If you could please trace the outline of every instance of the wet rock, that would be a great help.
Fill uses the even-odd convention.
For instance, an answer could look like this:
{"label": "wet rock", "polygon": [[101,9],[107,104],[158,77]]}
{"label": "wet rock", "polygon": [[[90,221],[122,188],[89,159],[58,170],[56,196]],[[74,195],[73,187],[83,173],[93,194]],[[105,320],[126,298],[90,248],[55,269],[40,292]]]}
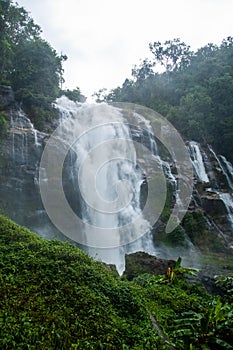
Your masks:
{"label": "wet rock", "polygon": [[201,199],[202,203],[202,206],[207,215],[214,216],[219,216],[226,215],[226,209],[223,202],[217,195],[213,193],[214,194],[208,194],[204,196],[203,195]]}
{"label": "wet rock", "polygon": [[41,144],[45,134],[36,131],[30,121],[22,111],[18,110],[13,110],[9,115],[9,122],[8,137],[2,142],[1,149],[2,155],[0,165],[0,206],[5,214],[9,216],[18,223],[27,226],[31,228],[30,223],[34,222],[35,213],[39,210],[43,210],[38,185],[38,173],[40,158],[43,150]]}
{"label": "wet rock", "polygon": [[132,254],[126,255],[125,260],[126,262],[124,276],[128,277],[127,278],[127,279],[132,280],[132,279],[140,274],[146,273],[159,274],[165,274],[168,268],[168,267],[172,267],[176,265],[174,260],[169,260],[157,258],[148,254],[144,252],[137,252]]}
{"label": "wet rock", "polygon": [[15,102],[14,92],[13,91],[11,87],[11,86],[4,85],[0,85],[0,105],[4,107],[11,105]]}

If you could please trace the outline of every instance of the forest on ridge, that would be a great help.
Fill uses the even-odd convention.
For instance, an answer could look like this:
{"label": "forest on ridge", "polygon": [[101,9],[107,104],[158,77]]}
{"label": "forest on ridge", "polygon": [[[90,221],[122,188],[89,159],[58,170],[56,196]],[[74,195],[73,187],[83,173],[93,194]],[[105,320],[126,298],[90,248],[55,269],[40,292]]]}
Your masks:
{"label": "forest on ridge", "polygon": [[[111,102],[130,102],[140,104],[155,110],[168,119],[178,130],[184,138],[211,144],[217,152],[224,155],[232,162],[233,158],[233,85],[233,37],[228,36],[219,46],[210,43],[194,52],[190,48],[187,44],[178,39],[168,40],[164,43],[158,42],[150,43],[149,47],[154,59],[146,58],[137,66],[132,69],[132,79],[126,79],[122,86],[114,89],[107,94],[104,89],[96,94],[97,100]],[[159,73],[162,67],[164,71]]]}
{"label": "forest on ridge", "polygon": [[[55,99],[63,95],[74,101],[83,102],[85,98],[78,87],[73,90],[63,89],[64,75],[63,63],[68,57],[64,54],[59,54],[41,35],[42,31],[24,8],[10,0],[0,0],[0,90],[0,132],[0,332],[0,350],[148,350],[214,350],[233,349],[233,269],[232,246],[228,246],[227,236],[232,237],[232,226],[228,219],[229,215],[219,194],[230,201],[232,211],[232,192],[228,191],[227,182],[217,162],[213,161],[220,186],[208,191],[210,184],[200,179],[196,180],[195,197],[180,226],[168,234],[164,231],[179,189],[175,180],[176,169],[167,162],[173,182],[167,180],[167,199],[160,217],[159,227],[154,228],[153,242],[158,248],[165,247],[169,253],[178,246],[176,261],[169,258],[161,259],[143,252],[132,254],[125,253],[125,272],[120,276],[115,265],[95,260],[64,237],[53,238],[49,219],[42,203],[39,182],[39,161],[58,113],[53,106]],[[145,58],[140,64],[133,67],[131,79],[126,79],[122,86],[114,88],[108,93],[104,88],[93,94],[98,103],[130,102],[151,108],[165,117],[178,129],[184,139],[212,145],[217,153],[223,154],[232,162],[233,156],[233,37],[229,36],[219,45],[209,43],[195,52],[178,38],[148,44],[152,59]],[[188,249],[188,256],[197,251],[202,269],[182,266],[182,253]],[[6,217],[20,217],[22,226],[31,223],[42,230],[36,234]],[[74,194],[73,179],[64,172],[63,180],[69,194]],[[4,89],[14,95],[10,103],[1,103]],[[67,162],[68,175],[74,170],[73,163]],[[23,109],[24,127],[19,117]],[[56,199],[56,187],[50,189]],[[85,231],[80,232],[75,225],[78,234],[85,235]],[[61,217],[63,221],[66,213],[62,210]],[[158,187],[158,176],[153,183]],[[205,200],[207,210],[201,207]],[[133,208],[139,211],[140,205]],[[87,176],[85,181],[89,187]]]}
{"label": "forest on ridge", "polygon": [[[79,100],[81,94],[79,88],[72,90],[62,90],[62,84],[64,81],[63,74],[64,72],[62,64],[68,57],[64,54],[58,54],[54,48],[45,40],[41,37],[42,29],[34,21],[26,10],[10,0],[0,0],[0,85],[4,85],[11,86],[15,94],[15,98],[23,109],[30,117],[36,128],[43,130],[45,122],[51,121],[56,116],[51,104],[55,99],[63,94],[67,95],[70,99]],[[4,114],[0,115],[0,126],[4,127]],[[0,106],[0,110],[4,110],[4,106]]]}
{"label": "forest on ridge", "polygon": [[[229,36],[223,40],[219,46],[213,43],[209,43],[195,52],[191,50],[190,46],[177,38],[163,42],[155,42],[149,43],[149,49],[153,59],[144,58],[139,65],[132,67],[132,79],[126,79],[121,87],[114,88],[107,94],[103,88],[94,94],[98,102],[130,102],[140,104],[151,108],[160,113],[170,121],[186,139],[193,139],[197,141],[211,144],[217,152],[226,156],[229,160],[233,162],[233,145],[232,140],[233,132],[233,37]],[[56,117],[51,103],[58,97],[65,93],[71,99],[78,101],[83,97],[78,87],[73,90],[62,90],[63,76],[63,63],[68,57],[64,54],[58,54],[47,41],[41,38],[42,30],[29,15],[27,11],[10,0],[0,0],[0,85],[8,85],[13,87],[16,99],[38,129],[43,130],[45,123]],[[0,124],[4,127],[4,117],[1,113]]]}

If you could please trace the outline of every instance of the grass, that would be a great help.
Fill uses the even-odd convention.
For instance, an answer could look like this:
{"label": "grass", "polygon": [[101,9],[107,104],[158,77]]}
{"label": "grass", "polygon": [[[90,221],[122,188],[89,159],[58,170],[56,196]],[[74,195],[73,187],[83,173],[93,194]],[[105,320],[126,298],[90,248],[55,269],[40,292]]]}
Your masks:
{"label": "grass", "polygon": [[[203,309],[208,310],[210,301],[214,301],[215,297],[209,295],[202,286],[189,284],[183,275],[176,271],[176,279],[167,281],[163,275],[142,274],[136,277],[131,281],[121,278],[106,265],[95,261],[75,246],[55,240],[46,240],[0,215],[0,335],[0,350],[25,349],[35,350],[98,349],[137,349],[141,350],[152,349],[167,350],[167,346],[151,323],[151,315],[155,317],[167,338],[179,349],[196,349],[201,349],[201,331],[197,326],[196,333],[192,332],[191,342],[187,348],[184,335],[185,331],[178,334],[175,330],[177,322],[182,321],[184,312],[188,310],[199,320],[198,316],[203,314]],[[217,329],[210,329],[210,333],[216,333],[220,338],[225,336],[227,342],[232,336],[232,325],[233,315],[227,315],[227,323],[223,312]],[[226,311],[229,305],[221,304],[217,307]],[[205,347],[205,349],[223,349],[215,345],[215,347]]]}

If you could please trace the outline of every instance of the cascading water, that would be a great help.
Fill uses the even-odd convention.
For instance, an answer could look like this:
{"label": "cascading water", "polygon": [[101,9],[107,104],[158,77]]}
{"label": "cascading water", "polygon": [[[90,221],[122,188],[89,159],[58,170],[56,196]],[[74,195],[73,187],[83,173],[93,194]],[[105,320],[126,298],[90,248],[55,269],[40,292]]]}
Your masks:
{"label": "cascading water", "polygon": [[189,141],[190,154],[193,166],[197,177],[200,181],[208,183],[209,181],[209,180],[205,167],[203,159],[200,148],[197,142],[191,141],[190,143]]}
{"label": "cascading water", "polygon": [[232,229],[233,229],[233,199],[231,194],[229,193],[219,193],[219,196],[220,198],[223,202],[226,208],[227,212],[227,217]]}
{"label": "cascading water", "polygon": [[[232,191],[233,187],[233,181],[232,183],[233,175],[233,168],[232,164],[228,161],[227,161],[225,157],[220,155],[219,158],[213,149],[209,144],[208,147],[210,154],[211,154],[218,165],[223,175],[225,176],[226,182],[228,186]],[[226,208],[227,216],[228,221],[231,227],[232,230],[233,228],[233,200],[232,193],[226,192],[226,189],[222,190],[217,185],[217,189],[213,188],[210,190],[217,194],[224,204],[225,208]]]}
{"label": "cascading water", "polygon": [[232,164],[228,161],[227,160],[224,156],[220,156],[219,158],[219,162],[217,163],[221,164],[221,168],[227,180],[228,185],[231,190],[233,190],[233,168]]}
{"label": "cascading water", "polygon": [[20,148],[19,146],[20,150],[21,148],[22,160],[24,163],[27,158],[27,134],[29,130],[34,136],[34,142],[36,146],[40,146],[40,143],[38,142],[38,138],[37,134],[38,132],[34,127],[30,120],[26,117],[25,113],[21,110],[20,110],[13,113],[12,110],[10,116],[11,116],[10,123],[10,132],[11,130],[13,140],[12,145],[12,154],[14,158],[15,150],[15,135],[20,135],[21,137],[21,142],[22,144]]}
{"label": "cascading water", "polygon": [[[182,209],[184,201],[180,193],[187,197],[183,187],[180,192],[182,180],[186,178],[186,171],[179,172],[180,167],[179,158],[173,151],[182,149],[174,142],[169,143],[173,138],[173,130],[159,122],[153,123],[153,119],[140,108],[123,109],[102,104],[97,105],[78,104],[61,97],[54,105],[59,110],[61,126],[59,133],[54,136],[37,132],[29,120],[22,111],[12,110],[8,142],[6,144],[6,150],[9,155],[11,173],[6,176],[0,187],[1,191],[2,203],[8,203],[7,211],[15,221],[28,227],[42,236],[48,238],[56,237],[63,240],[68,238],[58,226],[54,225],[40,194],[41,186],[38,173],[40,173],[45,189],[55,197],[55,206],[60,206],[57,197],[57,188],[53,185],[60,179],[64,187],[65,197],[73,211],[80,216],[85,225],[75,227],[77,233],[82,236],[81,248],[88,251],[91,256],[111,264],[115,264],[120,273],[124,271],[125,255],[138,251],[144,251],[162,258],[176,258],[184,253],[173,248],[166,251],[162,244],[156,248],[152,241],[158,226],[154,226],[153,237],[151,231],[151,222],[143,211],[145,189],[149,178],[153,179],[152,194],[155,199],[164,189],[164,182],[159,183],[161,172],[165,175],[165,180],[172,184],[173,191],[172,206],[176,204]],[[221,234],[226,237],[226,244],[230,242],[233,225],[233,213],[232,196],[227,185],[232,189],[233,177],[232,165],[222,156],[217,157],[213,150],[205,153],[199,144],[193,142],[189,149],[192,154],[193,165],[199,182],[196,187],[196,207],[192,201],[191,210],[202,207],[210,220],[208,228],[214,224]],[[56,150],[59,142],[65,147],[58,148],[56,155],[59,159],[59,153],[68,150],[65,158],[62,177],[57,169],[57,159],[45,159],[55,168],[52,177],[46,166],[42,167],[39,162],[50,139]],[[156,134],[156,138],[161,142],[157,146],[152,129],[152,123],[154,131],[157,128],[167,135],[166,142]],[[60,211],[60,218],[69,228],[69,214],[66,219],[66,212]],[[218,218],[209,208],[212,204],[221,210]],[[149,151],[151,159],[147,156],[145,149],[139,154],[135,143]],[[132,114],[137,120],[134,125],[130,125]],[[150,170],[157,167],[156,173],[151,175]],[[167,149],[167,154],[162,148],[162,143]],[[188,253],[193,254],[191,245]],[[219,199],[225,204],[226,211]],[[148,165],[144,173],[144,164]],[[159,157],[163,154],[165,161]],[[149,121],[142,116],[148,116]],[[224,214],[230,224],[224,218]],[[161,229],[165,230],[165,224]]]}
{"label": "cascading water", "polygon": [[[156,254],[150,235],[150,223],[143,217],[140,206],[140,190],[144,179],[141,169],[137,165],[136,152],[131,137],[131,133],[119,109],[103,104],[99,106],[87,104],[80,105],[70,101],[66,97],[61,97],[56,101],[55,106],[59,111],[61,118],[60,138],[71,140],[67,163],[72,162],[69,167],[73,185],[79,186],[78,190],[74,189],[77,195],[76,200],[80,202],[81,213],[77,213],[85,224],[85,243],[88,248],[88,253],[98,259],[116,265],[118,271],[122,273],[124,269],[124,259],[125,253],[130,253],[141,250],[146,251],[151,254]],[[151,140],[151,146],[156,152],[156,142]],[[122,230],[122,226],[128,228]]]}

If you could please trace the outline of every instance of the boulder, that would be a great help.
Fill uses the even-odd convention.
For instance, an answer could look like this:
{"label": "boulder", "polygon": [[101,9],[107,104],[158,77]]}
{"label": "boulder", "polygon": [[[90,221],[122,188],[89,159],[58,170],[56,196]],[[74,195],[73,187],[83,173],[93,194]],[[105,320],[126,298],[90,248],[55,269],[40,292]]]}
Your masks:
{"label": "boulder", "polygon": [[172,260],[161,259],[144,252],[137,252],[132,254],[126,255],[125,260],[125,270],[123,276],[125,276],[128,280],[132,280],[132,279],[140,274],[146,273],[157,274],[166,274],[168,267],[171,267],[175,266],[176,261]]}

